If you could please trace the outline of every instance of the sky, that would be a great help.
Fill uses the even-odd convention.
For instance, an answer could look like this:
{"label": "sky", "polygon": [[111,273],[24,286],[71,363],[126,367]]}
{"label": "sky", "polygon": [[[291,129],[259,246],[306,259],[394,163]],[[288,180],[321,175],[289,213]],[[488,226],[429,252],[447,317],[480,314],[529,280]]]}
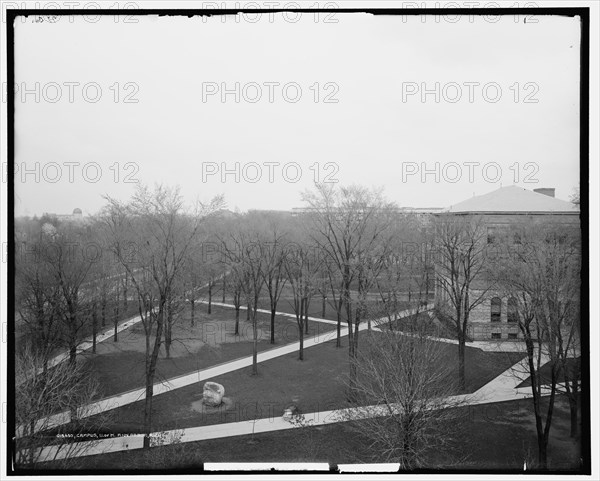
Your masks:
{"label": "sky", "polygon": [[104,205],[104,194],[125,200],[133,193],[136,183],[178,185],[189,203],[223,194],[230,210],[287,209],[304,206],[301,195],[316,180],[383,188],[387,198],[401,206],[444,207],[513,183],[525,188],[554,187],[558,198],[567,200],[579,183],[579,85],[580,27],[579,18],[544,16],[526,19],[509,16],[493,21],[482,17],[451,19],[336,13],[328,18],[305,13],[295,19],[292,14],[228,17],[62,17],[54,22],[20,18],[15,23],[15,84],[20,89],[15,100],[15,215],[67,214],[77,207],[91,215]]}

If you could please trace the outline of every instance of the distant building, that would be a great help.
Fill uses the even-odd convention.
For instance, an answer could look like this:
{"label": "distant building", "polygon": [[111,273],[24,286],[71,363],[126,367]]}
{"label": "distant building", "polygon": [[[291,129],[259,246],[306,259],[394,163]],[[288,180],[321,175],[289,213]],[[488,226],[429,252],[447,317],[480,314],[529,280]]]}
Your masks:
{"label": "distant building", "polygon": [[[441,207],[427,207],[423,208],[403,207],[398,207],[393,209],[393,212],[401,214],[413,214],[425,218],[437,213],[441,212],[445,209]],[[306,207],[293,207],[291,211],[292,216],[297,216],[301,214],[305,214],[313,212],[317,210],[316,208]]]}
{"label": "distant building", "polygon": [[63,222],[81,222],[84,220],[81,208],[75,208],[71,214],[63,214],[47,213],[47,212],[42,215],[50,217],[55,217],[58,221]]}
{"label": "distant building", "polygon": [[[465,216],[476,217],[482,221],[486,230],[485,242],[489,245],[499,242],[509,231],[514,233],[517,226],[545,225],[571,226],[580,229],[579,209],[576,204],[554,198],[555,188],[542,188],[532,191],[515,186],[500,188],[490,193],[474,197],[449,207],[437,215],[442,216]],[[473,339],[515,339],[520,336],[516,316],[516,300],[504,298],[500,292],[490,290],[486,293],[484,301],[471,311],[468,335]],[[472,297],[482,293],[488,287],[483,279],[478,279],[474,286]],[[444,300],[447,296],[441,285],[436,284],[436,300]],[[521,241],[517,236],[510,241],[516,244]]]}

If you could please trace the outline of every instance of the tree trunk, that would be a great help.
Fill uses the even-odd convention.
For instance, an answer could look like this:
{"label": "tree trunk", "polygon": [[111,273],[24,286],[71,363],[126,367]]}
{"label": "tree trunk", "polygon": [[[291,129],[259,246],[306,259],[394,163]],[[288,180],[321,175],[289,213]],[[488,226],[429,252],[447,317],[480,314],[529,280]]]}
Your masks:
{"label": "tree trunk", "polygon": [[547,469],[547,444],[545,440],[543,435],[538,437],[538,461],[540,469]]}
{"label": "tree trunk", "polygon": [[326,314],[326,302],[327,298],[326,295],[323,294],[322,299],[322,318],[325,318]]}
{"label": "tree trunk", "polygon": [[459,388],[463,393],[466,389],[465,366],[465,341],[464,334],[460,333],[458,341],[458,368]]}
{"label": "tree trunk", "polygon": [[341,312],[342,306],[340,301],[339,307],[337,304],[336,307],[337,324],[336,328],[337,330],[336,343],[336,348],[340,348],[341,346]]}
{"label": "tree trunk", "polygon": [[146,393],[144,407],[144,435],[143,448],[150,448],[150,434],[152,431],[152,409],[153,389],[154,379],[160,346],[164,321],[164,309],[161,305],[157,321],[157,325],[153,347],[151,353],[149,350],[151,333],[146,333]]}
{"label": "tree trunk", "polygon": [[[565,382],[567,397],[569,402],[570,416],[570,437],[574,438],[577,437],[579,431],[578,426],[578,402],[579,394],[578,377],[579,369],[570,370],[568,377],[567,374],[567,366],[563,364],[563,369],[565,373]],[[568,379],[572,377],[572,380]]]}
{"label": "tree trunk", "polygon": [[578,426],[578,405],[576,397],[571,396],[569,399],[570,413],[570,437],[574,438],[577,437],[579,431]]}
{"label": "tree trunk", "polygon": [[249,321],[251,320],[251,307],[250,303],[248,303],[247,308],[247,315],[246,320]]}
{"label": "tree trunk", "polygon": [[239,323],[240,311],[240,307],[238,303],[235,308],[235,335],[239,335]]}
{"label": "tree trunk", "polygon": [[209,282],[208,287],[208,313],[210,316],[212,309],[212,291],[213,283],[211,282]]}
{"label": "tree trunk", "polygon": [[304,355],[303,351],[304,347],[304,340],[303,327],[304,326],[300,325],[299,334],[299,360],[302,361],[304,360]]}
{"label": "tree trunk", "polygon": [[191,307],[191,326],[194,327],[195,317],[195,301],[192,296],[190,301]]}
{"label": "tree trunk", "polygon": [[127,311],[128,303],[128,298],[127,300],[128,292],[128,274],[126,270],[125,274],[125,278],[123,286],[123,307],[125,312]]}
{"label": "tree trunk", "polygon": [[270,327],[270,342],[271,344],[275,344],[275,324],[276,306],[272,306],[271,310]]}
{"label": "tree trunk", "polygon": [[346,304],[346,315],[347,319],[346,320],[348,327],[348,337],[349,351],[349,355],[352,359],[354,357],[353,352],[354,344],[353,340],[354,336],[352,318],[351,306],[348,301]]}
{"label": "tree trunk", "polygon": [[306,301],[306,304],[304,314],[304,320],[305,318],[304,324],[305,330],[305,334],[309,334],[308,312],[309,308],[310,300],[307,297]]}
{"label": "tree trunk", "polygon": [[114,331],[113,340],[114,342],[118,342],[118,305],[114,310],[114,315],[113,319]]}
{"label": "tree trunk", "polygon": [[299,312],[296,313],[296,317],[299,331],[299,360],[303,361],[304,357],[303,353],[304,345],[304,322],[306,306],[306,298],[300,298]]}
{"label": "tree trunk", "polygon": [[256,309],[257,299],[255,299],[255,306],[253,310],[252,316],[253,332],[253,354],[252,375],[258,375],[257,362],[257,349],[258,339],[257,322]]}
{"label": "tree trunk", "polygon": [[106,305],[107,301],[106,296],[103,292],[103,294],[101,298],[101,326],[105,328],[106,320]]}
{"label": "tree trunk", "polygon": [[226,277],[224,272],[222,279],[222,303],[225,303],[226,301]]}
{"label": "tree trunk", "polygon": [[170,349],[172,341],[172,306],[168,302],[165,307],[166,313],[166,323],[164,333],[165,331],[165,346],[166,358],[169,359],[171,358],[170,353]]}
{"label": "tree trunk", "polygon": [[146,388],[144,408],[144,433],[143,448],[150,448],[150,437],[152,422],[152,408],[153,386],[153,375],[151,376],[147,374],[146,377]]}
{"label": "tree trunk", "polygon": [[114,342],[118,342],[118,331],[117,333],[118,327],[119,313],[120,297],[119,290],[117,286],[117,296],[113,314],[114,316],[113,320],[114,326]]}

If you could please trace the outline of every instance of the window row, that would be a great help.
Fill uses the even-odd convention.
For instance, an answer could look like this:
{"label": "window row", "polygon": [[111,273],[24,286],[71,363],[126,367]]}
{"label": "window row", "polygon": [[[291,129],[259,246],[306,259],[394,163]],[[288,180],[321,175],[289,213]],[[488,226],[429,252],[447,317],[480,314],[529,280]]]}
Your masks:
{"label": "window row", "polygon": [[[491,339],[502,339],[502,334],[500,333],[491,333]],[[507,339],[518,339],[518,334],[516,333],[508,333],[507,335]]]}
{"label": "window row", "polygon": [[[502,299],[498,297],[494,297],[491,299],[490,318],[491,322],[500,322],[502,315]],[[516,323],[519,319],[517,298],[512,297],[507,300],[507,321],[510,323]]]}

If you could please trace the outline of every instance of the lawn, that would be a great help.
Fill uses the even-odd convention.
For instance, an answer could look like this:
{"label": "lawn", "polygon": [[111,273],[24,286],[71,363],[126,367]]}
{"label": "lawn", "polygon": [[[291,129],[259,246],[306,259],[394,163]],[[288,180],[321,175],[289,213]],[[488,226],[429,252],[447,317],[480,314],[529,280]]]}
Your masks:
{"label": "lawn", "polygon": [[[240,312],[240,335],[234,336],[235,310],[213,306],[211,315],[207,315],[205,307],[200,304],[195,314],[195,325],[191,328],[189,309],[183,313],[181,319],[173,327],[173,340],[171,350],[171,358],[167,358],[163,342],[157,367],[156,382],[238,358],[253,355],[253,336],[252,323],[246,321],[245,312]],[[119,333],[118,342],[108,339],[97,345],[97,352],[93,355],[90,350],[79,357],[86,363],[87,369],[94,373],[100,384],[100,398],[144,386],[145,346],[143,324],[139,323]],[[270,315],[258,313],[258,350],[261,351],[298,341],[298,329],[295,319],[277,315],[275,325],[275,344],[270,344]],[[309,336],[318,336],[335,329],[334,325],[313,322],[309,322]]]}
{"label": "lawn", "polygon": [[[337,315],[332,297],[329,296],[325,304],[325,315],[323,315],[323,307],[322,296],[316,293],[310,302],[309,309],[309,316],[331,320],[337,320]],[[277,311],[293,314],[293,292],[288,283],[282,290],[280,298],[277,305]],[[270,299],[266,290],[263,290],[258,302],[258,308],[263,309],[270,310]],[[221,286],[218,284],[213,291],[212,302],[223,302]],[[403,310],[414,305],[416,302],[398,301],[398,309]],[[379,305],[379,294],[375,293],[370,293],[369,298],[371,304]],[[208,300],[207,288],[205,288],[199,291],[199,299]],[[226,291],[225,302],[233,305],[232,294]],[[345,309],[342,309],[342,323],[346,323],[346,314]]]}
{"label": "lawn", "polygon": [[[225,386],[226,403],[223,408],[207,413],[201,407],[203,381],[155,397],[153,401],[153,430],[163,430],[248,420],[273,416],[279,417],[295,396],[300,398],[299,407],[304,412],[313,412],[347,407],[344,380],[348,371],[347,338],[343,338],[343,348],[335,348],[335,340],[305,350],[305,360],[299,362],[297,352],[258,364],[258,376],[252,376],[250,367],[233,371],[212,380]],[[471,393],[486,384],[521,358],[521,354],[509,353],[494,353],[466,347],[466,392]],[[143,423],[143,400],[111,411],[112,418],[108,430],[115,433],[141,432]],[[441,343],[447,363],[457,364],[456,345]],[[376,332],[363,332],[360,336],[381,335]]]}
{"label": "lawn", "polygon": [[[114,305],[110,304],[105,307],[105,326],[102,325],[101,307],[99,305],[96,310],[97,318],[97,326],[98,334],[114,328],[114,320],[115,314],[113,310]],[[119,312],[117,316],[118,324],[121,324],[135,316],[139,316],[139,311],[137,302],[130,300],[127,304],[127,309],[121,304],[119,307]],[[24,337],[28,335],[25,324],[21,323],[16,325],[15,340],[15,345],[18,352],[23,343]],[[86,340],[91,340],[92,334],[92,327],[90,322],[83,324],[78,333],[79,342]],[[69,347],[64,342],[52,350],[50,357],[51,358],[64,352]],[[86,312],[85,316],[92,315]]]}
{"label": "lawn", "polygon": [[[567,359],[566,366],[568,374],[568,380],[571,381],[575,378],[579,379],[580,374],[581,358],[573,358]],[[550,362],[543,365],[538,372],[538,376],[542,384],[549,385],[551,382],[552,366]],[[558,383],[562,383],[565,382],[565,374],[561,365],[559,367],[556,373]],[[520,383],[518,387],[531,387],[531,377],[529,376]]]}
{"label": "lawn", "polygon": [[[368,449],[368,440],[361,430],[360,424],[338,423],[324,426],[294,429],[254,435],[224,438],[153,448],[147,451],[137,450],[85,457],[74,460],[73,469],[109,470],[188,469],[196,473],[205,462],[326,462],[332,465],[347,463],[384,462],[379,454]],[[461,471],[480,470],[490,470],[522,472],[527,461],[528,471],[533,470],[537,454],[537,442],[531,400],[522,400],[460,408],[461,420],[454,431],[454,448],[450,451],[431,450],[426,456],[423,468]],[[572,472],[581,469],[580,460],[582,455],[580,441],[569,437],[569,413],[567,401],[562,396],[557,398],[549,446],[549,468],[558,471]]]}
{"label": "lawn", "polygon": [[406,332],[411,332],[417,324],[419,327],[419,332],[423,332],[427,335],[447,339],[457,339],[456,333],[449,328],[436,318],[432,319],[427,312],[420,312],[419,314],[405,317],[385,324],[386,326],[390,324],[394,329]]}

